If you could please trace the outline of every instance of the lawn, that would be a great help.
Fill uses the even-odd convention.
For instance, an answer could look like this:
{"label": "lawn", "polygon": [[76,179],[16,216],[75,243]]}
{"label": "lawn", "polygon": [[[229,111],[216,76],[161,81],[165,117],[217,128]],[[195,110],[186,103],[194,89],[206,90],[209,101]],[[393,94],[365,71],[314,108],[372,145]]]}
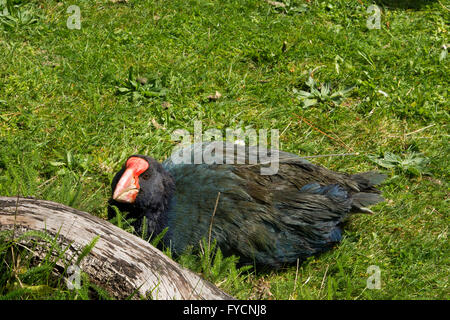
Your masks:
{"label": "lawn", "polygon": [[[160,161],[168,157],[176,143],[170,136],[175,129],[194,130],[194,120],[202,120],[203,129],[216,128],[224,132],[228,128],[279,129],[281,149],[304,156],[348,154],[344,156],[310,158],[313,162],[344,173],[378,170],[388,174],[388,180],[381,186],[386,202],[373,207],[374,215],[355,215],[349,220],[342,243],[332,251],[299,264],[272,271],[251,269],[222,274],[210,279],[227,292],[241,299],[448,299],[449,254],[448,233],[449,161],[448,108],[450,1],[378,1],[380,28],[373,27],[376,11],[367,11],[372,1],[343,1],[295,0],[279,3],[262,0],[71,1],[80,9],[79,28],[70,24],[76,12],[68,12],[69,4],[57,1],[0,0],[0,196],[31,196],[63,203],[106,219],[111,179],[129,154],[149,154]],[[0,250],[1,259],[0,296],[20,298],[82,298],[42,276],[24,277],[10,269],[8,262],[8,244],[3,241]],[[381,289],[367,289],[370,266],[376,266],[380,272]],[[179,261],[201,273],[195,256],[190,255]],[[17,277],[30,288],[45,284],[49,290],[17,289]]]}

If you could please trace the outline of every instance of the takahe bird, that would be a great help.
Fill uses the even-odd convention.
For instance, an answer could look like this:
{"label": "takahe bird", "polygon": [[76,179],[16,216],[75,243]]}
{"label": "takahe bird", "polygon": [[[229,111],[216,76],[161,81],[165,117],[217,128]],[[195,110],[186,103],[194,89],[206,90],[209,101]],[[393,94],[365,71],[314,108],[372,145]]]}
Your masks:
{"label": "takahe bird", "polygon": [[[198,246],[202,238],[216,239],[217,244],[225,255],[236,254],[241,262],[268,266],[276,268],[328,250],[341,240],[343,220],[352,212],[373,213],[366,207],[384,200],[375,186],[385,179],[384,175],[374,172],[353,174],[339,173],[311,163],[294,154],[278,151],[278,173],[271,175],[260,175],[260,169],[264,164],[250,164],[248,158],[258,152],[256,147],[245,147],[245,162],[239,165],[234,156],[244,157],[236,151],[236,144],[221,142],[202,143],[200,148],[191,145],[173,155],[161,164],[151,157],[140,155],[132,155],[112,180],[112,197],[109,203],[109,217],[115,214],[110,205],[116,205],[121,211],[130,212],[130,217],[137,218],[133,225],[138,233],[142,231],[142,221],[146,221],[148,234],[158,235],[168,226],[162,242],[176,254],[182,253],[189,245]],[[226,163],[235,162],[231,164],[195,164],[191,161],[180,163],[173,158],[188,150],[192,160],[196,153],[212,147],[218,153],[222,152]]]}

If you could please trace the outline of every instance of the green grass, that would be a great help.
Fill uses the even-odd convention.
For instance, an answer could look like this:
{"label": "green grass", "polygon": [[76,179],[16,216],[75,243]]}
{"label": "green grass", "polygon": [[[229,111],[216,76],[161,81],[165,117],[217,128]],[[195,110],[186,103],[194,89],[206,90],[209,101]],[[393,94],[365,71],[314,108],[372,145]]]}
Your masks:
{"label": "green grass", "polygon": [[[287,9],[276,8],[263,0],[129,1],[125,3],[80,0],[73,2],[81,8],[81,30],[67,29],[67,4],[55,1],[27,1],[13,0],[15,21],[0,19],[0,196],[30,195],[63,203],[105,218],[111,179],[124,160],[132,153],[148,154],[162,161],[175,146],[169,134],[179,127],[193,132],[193,120],[203,120],[203,130],[233,128],[280,129],[280,149],[304,155],[359,152],[358,156],[319,158],[311,160],[334,170],[353,172],[378,169],[390,176],[382,188],[387,202],[374,207],[375,215],[356,215],[349,221],[343,241],[335,250],[307,261],[299,266],[289,266],[277,271],[250,270],[239,274],[239,281],[228,281],[219,271],[212,280],[237,298],[268,299],[448,299],[449,247],[447,239],[448,225],[449,111],[448,107],[449,63],[442,46],[449,43],[450,1],[415,1],[412,9],[403,0],[399,6],[382,0],[381,30],[366,28],[368,0],[363,7],[358,1],[290,1]],[[355,85],[337,104],[322,98],[312,105],[305,104],[296,92],[311,90],[306,82],[312,71],[317,89],[327,83],[331,94]],[[381,290],[366,289],[367,269],[371,264],[381,268]],[[201,273],[203,257],[184,259],[186,265]],[[373,159],[385,159],[390,153],[398,157],[393,167],[386,168]],[[134,77],[148,78],[148,83],[129,83],[130,67]],[[3,277],[0,281],[0,295],[12,293]],[[418,156],[426,160],[415,166],[403,161]],[[294,114],[330,135],[332,139],[313,128]],[[217,91],[222,95],[218,100],[207,99]],[[75,298],[75,294],[62,294],[63,298]],[[45,282],[48,286],[58,287],[56,282]],[[24,294],[17,297],[30,298],[34,295]],[[2,257],[4,270],[8,260]]]}
{"label": "green grass", "polygon": [[[1,231],[0,236],[0,269],[1,273],[0,280],[0,300],[21,299],[33,299],[70,300],[81,299],[85,300],[92,299],[111,299],[107,292],[89,281],[89,276],[81,270],[75,276],[75,271],[69,268],[78,266],[84,257],[89,254],[98,239],[96,238],[83,248],[76,261],[68,260],[64,254],[67,249],[60,247],[56,238],[52,238],[45,232],[31,230],[26,232],[19,236],[14,236],[14,231]],[[33,252],[40,252],[42,256],[41,260],[37,262]],[[67,281],[71,282],[74,288],[69,289]]]}

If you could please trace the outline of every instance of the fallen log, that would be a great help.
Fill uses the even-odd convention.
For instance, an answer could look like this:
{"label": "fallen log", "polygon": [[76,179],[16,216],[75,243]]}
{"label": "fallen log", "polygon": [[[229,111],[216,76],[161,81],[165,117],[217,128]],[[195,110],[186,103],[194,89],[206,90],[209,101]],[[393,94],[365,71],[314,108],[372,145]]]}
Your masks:
{"label": "fallen log", "polygon": [[[153,299],[197,299],[220,300],[233,298],[193,272],[182,267],[144,240],[131,234],[100,218],[58,203],[30,198],[0,197],[0,230],[13,230],[15,237],[31,230],[46,232],[57,240],[61,247],[67,248],[64,254],[70,260],[79,255],[81,250],[99,235],[99,238],[92,250],[80,263],[79,268],[89,275],[90,281],[104,289],[112,296],[118,299],[124,299],[131,296],[135,298],[145,297]],[[42,258],[36,251],[37,258]]]}

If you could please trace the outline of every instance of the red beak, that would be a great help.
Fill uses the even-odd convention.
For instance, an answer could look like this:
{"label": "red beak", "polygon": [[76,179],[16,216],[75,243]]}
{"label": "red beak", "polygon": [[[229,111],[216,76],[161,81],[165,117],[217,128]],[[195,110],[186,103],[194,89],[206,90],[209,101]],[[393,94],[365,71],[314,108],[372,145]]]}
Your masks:
{"label": "red beak", "polygon": [[139,175],[148,169],[149,165],[147,161],[141,158],[137,157],[132,157],[127,160],[126,169],[122,175],[114,191],[113,195],[113,199],[119,202],[128,203],[132,203],[135,201],[140,189],[139,182]]}

